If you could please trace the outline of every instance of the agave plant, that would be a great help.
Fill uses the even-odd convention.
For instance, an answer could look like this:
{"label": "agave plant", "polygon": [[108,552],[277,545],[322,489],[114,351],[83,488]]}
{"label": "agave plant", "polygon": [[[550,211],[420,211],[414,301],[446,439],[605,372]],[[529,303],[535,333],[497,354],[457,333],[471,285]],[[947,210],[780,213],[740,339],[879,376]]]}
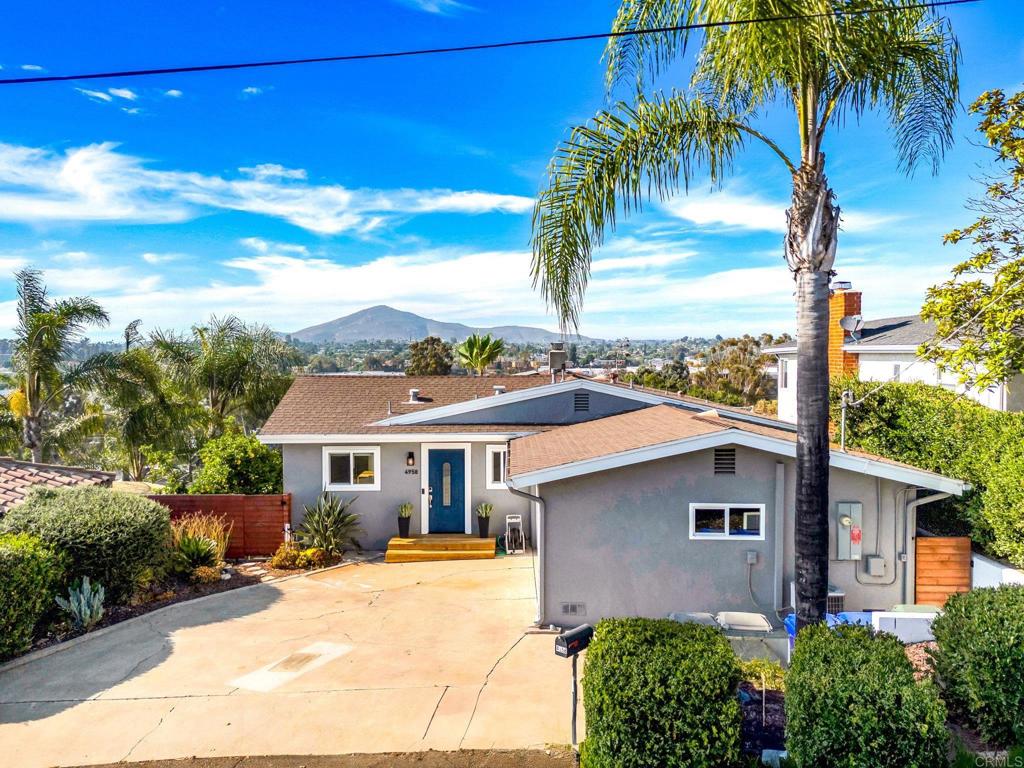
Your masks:
{"label": "agave plant", "polygon": [[359,515],[350,512],[349,508],[355,501],[356,497],[344,500],[325,491],[319,497],[316,504],[312,506],[306,505],[304,519],[301,525],[295,532],[296,539],[305,547],[321,548],[331,555],[340,555],[348,548],[353,547],[362,549],[357,537],[364,532],[359,523]]}
{"label": "agave plant", "polygon": [[414,508],[412,503],[405,502],[398,506],[398,516],[402,518],[408,518],[412,515]]}
{"label": "agave plant", "polygon": [[103,603],[105,598],[105,590],[101,584],[92,585],[88,576],[84,576],[80,584],[73,585],[69,590],[68,598],[57,596],[55,601],[69,616],[75,630],[89,631],[100,621],[104,613]]}
{"label": "agave plant", "polygon": [[218,563],[218,542],[207,536],[188,534],[183,534],[178,539],[174,556],[181,571],[189,573],[200,567],[216,567]]}
{"label": "agave plant", "polygon": [[477,516],[483,518],[489,518],[493,511],[493,504],[486,502],[481,502],[476,508]]}

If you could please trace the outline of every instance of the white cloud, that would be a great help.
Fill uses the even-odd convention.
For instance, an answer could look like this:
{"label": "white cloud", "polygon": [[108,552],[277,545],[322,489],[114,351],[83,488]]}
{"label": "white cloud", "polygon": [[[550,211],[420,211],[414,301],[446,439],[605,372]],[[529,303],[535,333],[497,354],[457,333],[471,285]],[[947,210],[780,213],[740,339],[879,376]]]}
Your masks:
{"label": "white cloud", "polygon": [[164,91],[164,95],[171,98],[179,98],[183,96],[183,92],[178,89],[169,89]]}
{"label": "white cloud", "polygon": [[45,71],[45,68],[43,66],[35,64],[23,64],[19,67],[25,71],[38,72]]}
{"label": "white cloud", "polygon": [[271,164],[257,165],[235,179],[184,171],[150,170],[140,158],[118,152],[113,142],[68,149],[64,152],[0,143],[0,220],[34,223],[105,221],[164,223],[186,221],[212,209],[236,210],[278,218],[317,234],[364,234],[385,225],[392,214],[528,212],[533,204],[531,198],[478,191],[456,191],[447,189],[401,190],[351,189],[339,185],[306,183],[304,171]]}
{"label": "white cloud", "polygon": [[133,90],[126,88],[109,88],[108,91],[111,95],[123,99],[133,101],[137,100],[138,96]]}
{"label": "white cloud", "polygon": [[254,96],[259,95],[263,93],[263,89],[259,87],[255,86],[247,86],[242,89],[241,93],[246,96]]}
{"label": "white cloud", "polygon": [[633,270],[648,270],[654,268],[662,268],[678,264],[695,256],[698,252],[689,247],[691,243],[687,241],[680,242],[669,239],[656,237],[648,240],[643,240],[629,236],[617,236],[600,248],[592,261],[592,272],[596,273]]}
{"label": "white cloud", "polygon": [[59,262],[82,263],[90,260],[91,256],[88,252],[82,251],[69,251],[52,256],[54,260]]}
{"label": "white cloud", "polygon": [[122,107],[120,110],[128,114],[133,114],[131,115],[139,114],[142,112],[141,108],[135,107],[127,108],[129,107]]}
{"label": "white cloud", "polygon": [[146,252],[141,255],[141,259],[147,263],[153,265],[175,261],[183,258],[182,254],[170,253],[164,253]]}
{"label": "white cloud", "polygon": [[80,88],[75,88],[75,90],[93,100],[103,102],[110,102],[114,99],[110,95],[104,92]]}
{"label": "white cloud", "polygon": [[245,247],[259,254],[266,254],[272,252],[308,255],[308,248],[302,245],[281,243],[269,241],[256,237],[242,238],[239,242]]}
{"label": "white cloud", "polygon": [[0,256],[0,274],[8,275],[26,266],[28,262],[25,258],[16,256]]}
{"label": "white cloud", "polygon": [[472,7],[457,0],[399,0],[402,4],[424,12],[440,15],[447,15],[466,10],[472,10]]}
{"label": "white cloud", "polygon": [[[703,227],[716,227],[777,232],[782,233],[786,231],[786,219],[785,212],[790,203],[768,200],[758,195],[739,192],[727,186],[725,189],[712,191],[697,191],[692,188],[689,194],[681,194],[661,204],[663,208],[673,216],[687,220]],[[899,216],[856,210],[849,212],[842,210],[842,229],[846,232],[861,232],[875,229],[899,219]]]}

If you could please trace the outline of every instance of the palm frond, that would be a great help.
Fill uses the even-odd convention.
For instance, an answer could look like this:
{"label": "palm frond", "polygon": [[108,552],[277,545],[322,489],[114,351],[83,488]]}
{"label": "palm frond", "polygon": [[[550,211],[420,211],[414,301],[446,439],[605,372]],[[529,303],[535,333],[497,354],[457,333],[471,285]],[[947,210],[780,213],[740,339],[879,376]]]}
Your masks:
{"label": "palm frond", "polygon": [[[698,171],[717,184],[730,167],[734,155],[748,137],[765,138],[748,126],[742,116],[723,111],[698,96],[688,99],[679,93],[668,97],[638,98],[634,106],[620,103],[612,109],[599,112],[588,124],[574,128],[569,139],[559,146],[552,161],[547,189],[542,190],[534,209],[532,277],[550,307],[555,309],[563,330],[576,328],[588,280],[593,247],[601,245],[606,229],[614,229],[620,208],[624,216],[642,208],[644,200],[654,197],[663,199],[688,186]],[[791,168],[791,164],[779,148],[769,143]]]}

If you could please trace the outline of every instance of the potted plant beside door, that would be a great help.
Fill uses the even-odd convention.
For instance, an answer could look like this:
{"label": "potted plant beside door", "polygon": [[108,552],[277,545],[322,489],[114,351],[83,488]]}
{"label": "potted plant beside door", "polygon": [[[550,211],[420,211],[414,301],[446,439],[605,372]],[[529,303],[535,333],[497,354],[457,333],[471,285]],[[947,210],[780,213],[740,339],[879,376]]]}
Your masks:
{"label": "potted plant beside door", "polygon": [[398,506],[398,525],[400,538],[409,538],[410,520],[414,508],[412,503],[405,502]]}
{"label": "potted plant beside door", "polygon": [[489,521],[493,508],[493,504],[486,502],[482,502],[477,506],[476,510],[478,522],[479,538],[488,538],[489,525]]}

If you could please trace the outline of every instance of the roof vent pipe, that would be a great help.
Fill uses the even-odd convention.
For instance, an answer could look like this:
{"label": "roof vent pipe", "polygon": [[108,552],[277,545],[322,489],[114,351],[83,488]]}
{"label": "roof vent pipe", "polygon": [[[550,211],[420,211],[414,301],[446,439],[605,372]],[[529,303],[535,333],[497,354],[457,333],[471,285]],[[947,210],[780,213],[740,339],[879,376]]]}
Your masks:
{"label": "roof vent pipe", "polygon": [[420,390],[415,388],[409,390],[409,402],[414,403],[419,402],[419,394]]}
{"label": "roof vent pipe", "polygon": [[494,395],[499,395],[505,393],[506,389],[505,385],[494,385],[493,388]]}

